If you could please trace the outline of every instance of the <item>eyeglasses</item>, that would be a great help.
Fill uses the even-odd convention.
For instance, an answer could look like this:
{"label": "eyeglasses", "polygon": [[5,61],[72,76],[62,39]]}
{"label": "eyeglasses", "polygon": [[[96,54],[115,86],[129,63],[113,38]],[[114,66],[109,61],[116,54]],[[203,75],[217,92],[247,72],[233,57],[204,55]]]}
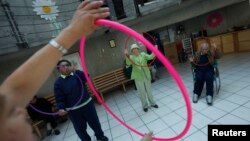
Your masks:
{"label": "eyeglasses", "polygon": [[63,65],[58,65],[57,68],[66,68],[72,66],[70,64],[67,64]]}

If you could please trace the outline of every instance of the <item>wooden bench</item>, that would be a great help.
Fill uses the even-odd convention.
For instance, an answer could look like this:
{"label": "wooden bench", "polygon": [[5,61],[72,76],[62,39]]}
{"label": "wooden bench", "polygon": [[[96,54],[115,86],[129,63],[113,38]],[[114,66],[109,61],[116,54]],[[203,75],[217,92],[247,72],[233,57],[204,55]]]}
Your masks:
{"label": "wooden bench", "polygon": [[44,124],[45,124],[43,120],[36,121],[38,120],[34,121],[31,120],[31,123],[34,130],[36,134],[39,138],[39,139],[43,139],[43,136],[40,131],[40,127]]}
{"label": "wooden bench", "polygon": [[124,92],[126,92],[126,89],[125,84],[130,81],[132,80],[128,79],[124,73],[123,68],[118,68],[118,69],[111,71],[107,73],[105,73],[95,77],[93,77],[92,81],[96,89],[100,95],[103,100],[104,100],[103,93],[108,90],[110,90],[110,89],[118,86],[122,86]]}

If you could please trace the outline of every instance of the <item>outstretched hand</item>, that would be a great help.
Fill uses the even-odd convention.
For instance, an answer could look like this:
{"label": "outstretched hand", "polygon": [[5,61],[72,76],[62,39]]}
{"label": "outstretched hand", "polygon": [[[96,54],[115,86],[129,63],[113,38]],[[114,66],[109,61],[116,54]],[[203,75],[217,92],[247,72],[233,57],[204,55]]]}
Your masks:
{"label": "outstretched hand", "polygon": [[149,133],[145,134],[141,141],[152,141],[153,132],[151,130]]}
{"label": "outstretched hand", "polygon": [[190,62],[193,62],[194,61],[193,57],[190,56],[189,59]]}
{"label": "outstretched hand", "polygon": [[217,49],[217,47],[216,43],[212,40],[211,42],[211,46],[215,49]]}
{"label": "outstretched hand", "polygon": [[82,36],[85,36],[89,34],[94,31],[97,26],[95,24],[95,20],[108,17],[110,15],[109,10],[109,8],[105,7],[100,7],[103,5],[103,1],[95,1],[85,0],[79,5],[67,29],[78,39]]}
{"label": "outstretched hand", "polygon": [[158,49],[158,45],[155,45],[155,48]]}
{"label": "outstretched hand", "polygon": [[128,53],[128,50],[126,49],[125,48],[124,53],[127,57]]}
{"label": "outstretched hand", "polygon": [[61,109],[58,111],[58,115],[61,116],[63,116],[67,114],[67,112],[65,110]]}

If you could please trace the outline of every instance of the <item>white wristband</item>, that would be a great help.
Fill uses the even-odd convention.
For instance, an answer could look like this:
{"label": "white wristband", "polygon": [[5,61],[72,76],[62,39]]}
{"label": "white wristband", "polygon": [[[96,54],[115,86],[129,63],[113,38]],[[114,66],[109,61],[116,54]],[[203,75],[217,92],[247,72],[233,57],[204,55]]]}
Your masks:
{"label": "white wristband", "polygon": [[48,43],[53,47],[56,48],[64,54],[65,54],[69,51],[67,49],[62,46],[53,39]]}

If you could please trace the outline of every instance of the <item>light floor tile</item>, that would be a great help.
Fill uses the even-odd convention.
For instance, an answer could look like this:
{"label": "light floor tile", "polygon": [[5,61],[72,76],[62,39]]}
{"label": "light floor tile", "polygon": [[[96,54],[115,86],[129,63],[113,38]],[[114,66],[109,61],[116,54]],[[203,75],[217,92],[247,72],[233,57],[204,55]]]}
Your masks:
{"label": "light floor tile", "polygon": [[[201,97],[196,104],[191,103],[193,115],[191,127],[182,140],[187,141],[207,141],[207,128],[209,124],[250,124],[250,76],[250,64],[249,57],[250,53],[240,53],[238,54],[225,55],[222,59],[219,60],[219,66],[221,78],[221,88],[219,94],[214,96],[214,101],[213,106],[208,106],[205,99],[206,90],[205,86]],[[132,85],[127,86],[127,90],[126,94],[118,90],[105,95],[105,102],[109,105],[113,112],[128,124],[128,125],[142,133],[146,133],[153,129],[156,137],[166,138],[173,137],[180,133],[186,125],[187,114],[185,104],[181,93],[167,71],[163,68],[159,68],[158,71],[159,78],[152,85],[152,91],[155,100],[159,107],[158,109],[150,108],[148,112],[144,112],[141,105],[138,93]],[[102,105],[96,104],[96,108],[105,136],[108,137],[110,141],[138,141],[142,138],[140,136],[130,131],[122,125],[108,113],[105,110]],[[61,135],[47,137],[42,141],[80,141],[73,127],[73,125],[69,120],[61,124],[57,128],[61,130]],[[190,70],[190,65],[187,61],[187,63],[176,64],[175,67],[183,79],[184,82],[191,100],[192,100],[193,82],[193,77],[189,70]],[[93,130],[88,127],[87,130],[93,141],[96,141]]]}

